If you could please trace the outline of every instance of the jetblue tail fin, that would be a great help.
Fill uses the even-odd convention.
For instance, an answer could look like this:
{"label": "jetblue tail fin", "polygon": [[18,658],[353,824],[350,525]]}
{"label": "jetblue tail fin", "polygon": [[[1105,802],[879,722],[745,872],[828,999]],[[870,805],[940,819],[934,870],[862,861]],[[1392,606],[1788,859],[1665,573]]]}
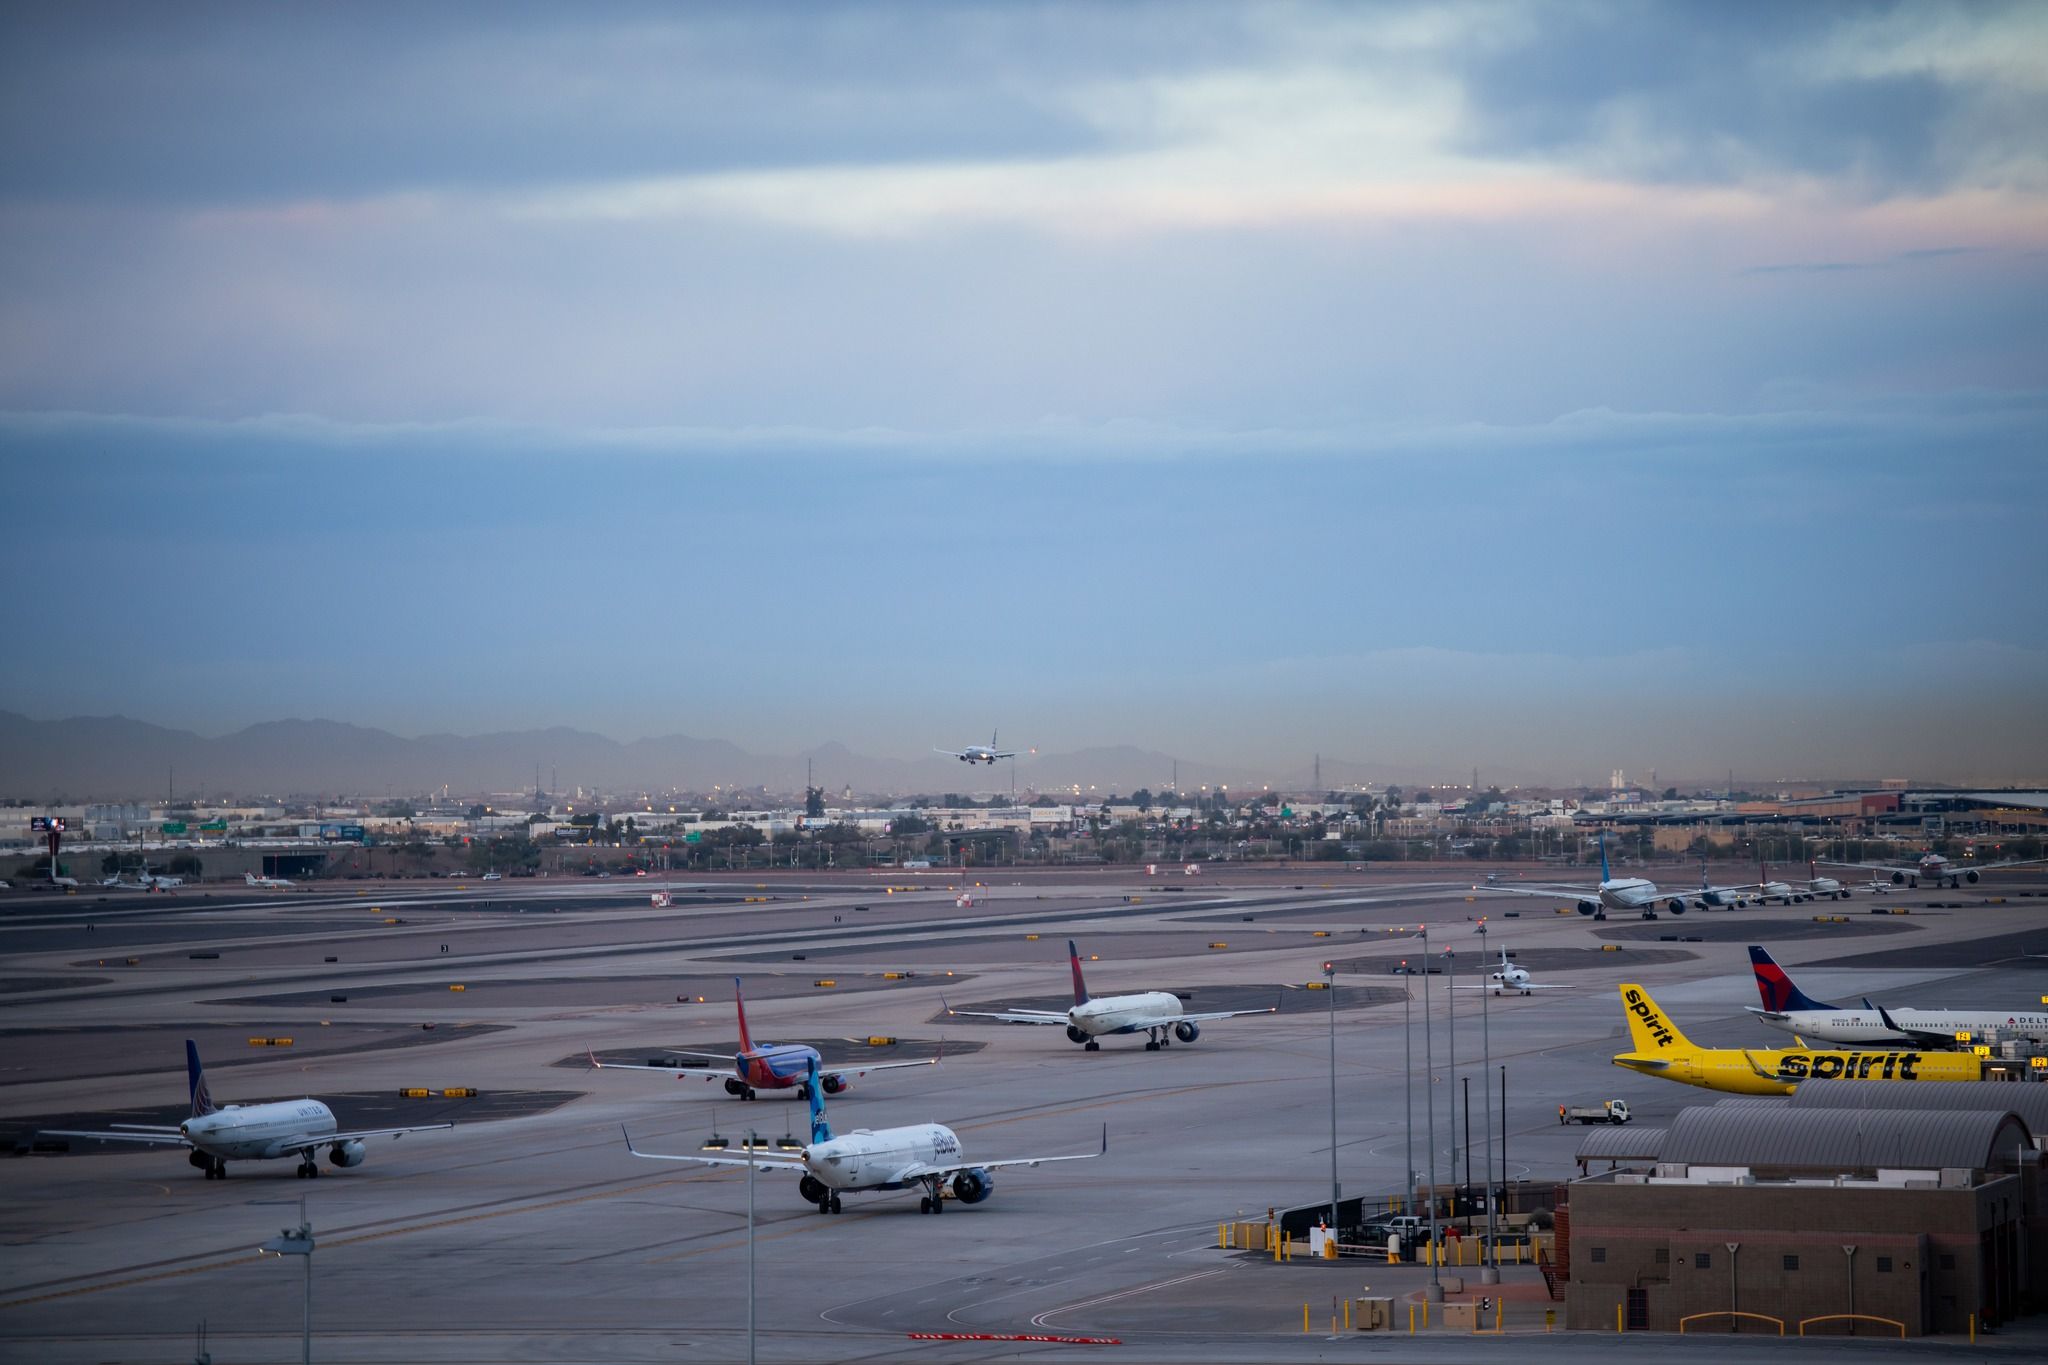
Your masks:
{"label": "jetblue tail fin", "polygon": [[816,1058],[814,1057],[808,1061],[805,1088],[809,1111],[812,1143],[820,1143],[831,1140],[833,1135],[828,1122]]}
{"label": "jetblue tail fin", "polygon": [[751,1040],[746,1018],[740,978],[735,977],[735,1002],[737,1014],[740,1047],[742,1052],[749,1052],[753,1050],[753,1044]]}
{"label": "jetblue tail fin", "polygon": [[185,1042],[191,1107],[190,1116],[196,1118],[218,1112],[218,1107],[211,1098],[194,1041],[188,1038]]}
{"label": "jetblue tail fin", "polygon": [[1086,1004],[1090,998],[1085,985],[1081,963],[1075,941],[1070,939],[1069,943],[1070,963],[1075,1005]]}
{"label": "jetblue tail fin", "polygon": [[1599,835],[1599,848],[1601,864],[1601,878],[1604,883],[1612,880],[1607,854],[1604,828]]}
{"label": "jetblue tail fin", "polygon": [[1779,1013],[1794,1011],[1829,1011],[1839,1007],[1815,1000],[1803,993],[1763,947],[1752,945],[1748,949],[1755,979],[1763,1006],[1768,1011]]}

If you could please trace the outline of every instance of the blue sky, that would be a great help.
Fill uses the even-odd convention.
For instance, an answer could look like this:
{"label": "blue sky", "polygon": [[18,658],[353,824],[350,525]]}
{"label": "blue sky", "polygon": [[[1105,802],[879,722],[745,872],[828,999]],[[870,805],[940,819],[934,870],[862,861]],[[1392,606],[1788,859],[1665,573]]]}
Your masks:
{"label": "blue sky", "polygon": [[1613,768],[2048,780],[2044,412],[2048,347],[2048,16],[2039,7],[1579,4],[1374,6],[236,7],[72,6],[0,17],[0,454],[16,494],[6,567],[68,585],[55,604],[18,590],[0,610],[17,653],[0,704],[38,716],[116,711],[214,733],[280,715],[322,715],[411,733],[570,723],[622,737],[687,730],[781,753],[826,740],[904,757],[999,725],[1048,750],[1124,741],[1221,764],[1299,768],[1301,755],[1595,779]]}

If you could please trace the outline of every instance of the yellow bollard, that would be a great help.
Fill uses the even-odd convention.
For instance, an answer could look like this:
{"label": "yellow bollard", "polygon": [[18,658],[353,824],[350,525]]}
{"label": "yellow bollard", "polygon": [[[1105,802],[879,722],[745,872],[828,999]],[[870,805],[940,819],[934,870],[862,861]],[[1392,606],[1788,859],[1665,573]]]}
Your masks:
{"label": "yellow bollard", "polygon": [[1306,1301],[1303,1306],[1302,1330],[1306,1335],[1310,1330],[1310,1305]]}
{"label": "yellow bollard", "polygon": [[1495,1321],[1494,1329],[1497,1334],[1502,1331],[1505,1298],[1497,1297],[1495,1301]]}
{"label": "yellow bollard", "polygon": [[1974,1345],[1976,1338],[1977,1316],[1974,1312],[1969,1315],[1969,1339],[1971,1344]]}
{"label": "yellow bollard", "polygon": [[1347,1296],[1343,1301],[1343,1329],[1348,1332],[1351,1328],[1351,1299]]}
{"label": "yellow bollard", "polygon": [[1616,1312],[1616,1328],[1618,1334],[1624,1331],[1623,1319],[1624,1309],[1623,1305],[1617,1303]]}
{"label": "yellow bollard", "polygon": [[1429,1326],[1429,1302],[1426,1298],[1422,1305],[1422,1325],[1426,1330]]}
{"label": "yellow bollard", "polygon": [[1409,1318],[1409,1332],[1412,1336],[1416,1330],[1415,1315],[1415,1306],[1411,1303],[1409,1307],[1408,1320]]}
{"label": "yellow bollard", "polygon": [[1225,1232],[1226,1228],[1226,1224],[1219,1222],[1218,1229],[1218,1249],[1224,1249],[1227,1245]]}

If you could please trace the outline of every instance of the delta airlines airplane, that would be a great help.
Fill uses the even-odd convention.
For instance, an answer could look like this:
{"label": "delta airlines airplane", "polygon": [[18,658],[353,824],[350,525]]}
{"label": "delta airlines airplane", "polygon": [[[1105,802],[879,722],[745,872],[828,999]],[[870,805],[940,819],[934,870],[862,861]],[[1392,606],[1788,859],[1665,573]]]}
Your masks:
{"label": "delta airlines airplane", "polygon": [[1244,1015],[1277,1013],[1278,1005],[1259,1009],[1185,1013],[1176,994],[1155,991],[1101,998],[1089,997],[1075,941],[1068,941],[1075,1004],[1064,1012],[1017,1009],[997,1013],[946,1009],[951,1016],[989,1018],[1008,1023],[1064,1026],[1069,1039],[1089,1051],[1098,1051],[1100,1035],[1148,1033],[1145,1050],[1156,1051],[1167,1046],[1173,1037],[1190,1044],[1200,1036],[1199,1023]]}
{"label": "delta airlines airplane", "polygon": [[1865,1001],[1862,1009],[1837,1007],[1807,996],[1762,946],[1750,945],[1749,953],[1762,1007],[1746,1007],[1764,1024],[1804,1039],[1868,1046],[1910,1045],[1954,1050],[1967,1039],[1994,1036],[2048,1042],[2048,1013],[2033,1011],[1910,1009],[1884,1010]]}
{"label": "delta airlines airplane", "polygon": [[1958,864],[1937,853],[1930,851],[1921,856],[1913,865],[1905,867],[1883,864],[1830,862],[1830,866],[1841,867],[1887,875],[1894,885],[1904,884],[1916,889],[1924,879],[1937,887],[1945,886],[1949,889],[1958,889],[1961,884],[1975,884],[1983,873],[1995,870],[2048,863],[2048,859],[2013,859],[1987,864],[1972,863]]}
{"label": "delta airlines airplane", "polygon": [[364,1163],[368,1138],[401,1137],[407,1133],[452,1128],[452,1123],[341,1131],[331,1110],[319,1100],[303,1099],[252,1105],[215,1106],[211,1098],[193,1040],[187,1039],[186,1050],[191,1109],[189,1118],[175,1127],[148,1125],[119,1125],[119,1131],[44,1130],[45,1135],[187,1147],[189,1164],[204,1171],[207,1180],[225,1179],[227,1161],[299,1157],[298,1177],[311,1179],[321,1174],[316,1158],[319,1147],[327,1147],[330,1163],[339,1168],[351,1168]]}
{"label": "delta airlines airplane", "polygon": [[992,765],[999,759],[1016,757],[1015,751],[999,751],[996,746],[997,731],[992,731],[991,741],[989,746],[971,745],[960,751],[951,751],[937,748],[933,751],[954,757],[965,763],[982,763]]}
{"label": "delta airlines airplane", "polygon": [[1608,910],[1639,912],[1644,919],[1655,919],[1658,908],[1663,908],[1676,915],[1683,915],[1689,907],[1683,895],[1667,895],[1645,878],[1613,878],[1608,862],[1603,829],[1599,841],[1602,879],[1596,887],[1531,887],[1511,886],[1497,881],[1495,874],[1488,874],[1485,882],[1473,890],[1555,899],[1572,897],[1580,914],[1604,920]]}
{"label": "delta airlines airplane", "polygon": [[1496,995],[1502,994],[1504,990],[1515,991],[1527,996],[1531,991],[1547,989],[1571,989],[1570,985],[1537,983],[1527,970],[1510,962],[1507,956],[1507,951],[1503,946],[1498,970],[1492,971],[1486,984],[1458,984],[1457,989],[1490,990]]}
{"label": "delta airlines airplane", "polygon": [[993,1171],[1010,1167],[1036,1167],[1046,1163],[1091,1159],[1107,1153],[1107,1129],[1104,1125],[1100,1151],[1057,1156],[972,1162],[965,1160],[962,1142],[954,1130],[936,1123],[872,1130],[863,1129],[835,1138],[828,1121],[815,1061],[811,1062],[803,1085],[811,1112],[810,1144],[796,1151],[721,1157],[651,1153],[633,1147],[629,1132],[624,1135],[629,1151],[637,1157],[715,1165],[758,1167],[802,1172],[797,1192],[823,1214],[840,1214],[842,1194],[921,1188],[920,1213],[941,1214],[949,1182],[953,1199],[968,1205],[984,1202],[994,1191]]}
{"label": "delta airlines airplane", "polygon": [[[670,1073],[677,1079],[723,1080],[727,1093],[751,1102],[761,1089],[801,1090],[808,1072],[822,1064],[817,1050],[802,1044],[755,1044],[750,1038],[739,977],[735,977],[735,996],[741,1051],[732,1055],[668,1049],[678,1055],[722,1060],[729,1065],[715,1068],[662,1066],[601,1061],[587,1051],[592,1066],[601,1069],[627,1069]],[[939,1057],[928,1059],[837,1068],[823,1073],[820,1082],[827,1093],[838,1094],[846,1089],[850,1081],[874,1072],[937,1065]]]}

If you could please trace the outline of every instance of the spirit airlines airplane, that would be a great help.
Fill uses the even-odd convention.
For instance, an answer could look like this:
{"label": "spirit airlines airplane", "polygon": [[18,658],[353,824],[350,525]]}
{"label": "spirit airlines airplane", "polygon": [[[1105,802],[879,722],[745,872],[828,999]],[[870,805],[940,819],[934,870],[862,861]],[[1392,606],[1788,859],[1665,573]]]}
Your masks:
{"label": "spirit airlines airplane", "polygon": [[1602,878],[1597,887],[1530,887],[1510,886],[1497,881],[1494,874],[1489,874],[1485,883],[1474,890],[1548,898],[1576,898],[1578,913],[1605,920],[1607,910],[1638,912],[1646,919],[1654,918],[1659,907],[1681,916],[1689,907],[1684,896],[1662,894],[1653,882],[1640,878],[1614,878],[1609,867],[1603,829],[1599,840]]}
{"label": "spirit airlines airplane", "polygon": [[284,878],[245,872],[245,883],[251,888],[284,889],[296,886],[296,882]]}
{"label": "spirit airlines airplane", "polygon": [[1100,1035],[1148,1033],[1145,1049],[1154,1052],[1168,1045],[1172,1037],[1191,1044],[1201,1035],[1198,1023],[1243,1015],[1276,1013],[1279,1005],[1258,1009],[1185,1013],[1177,995],[1156,991],[1091,999],[1086,988],[1078,952],[1073,940],[1068,941],[1075,1004],[1064,1012],[1017,1009],[999,1012],[962,1011],[947,1007],[948,1015],[997,1019],[1011,1024],[1064,1025],[1068,1038],[1088,1051],[1098,1051]]}
{"label": "spirit airlines airplane", "polygon": [[1887,875],[1894,886],[1904,884],[1916,889],[1923,879],[1938,887],[1945,885],[1949,889],[1958,889],[1961,884],[1976,884],[1982,873],[2007,868],[2048,863],[2048,859],[2012,859],[1990,864],[1958,864],[1930,850],[1909,867],[1880,864],[1830,862],[1830,866],[1849,868]]}
{"label": "spirit airlines airplane", "polygon": [[2015,1037],[2048,1043],[2048,1013],[1985,1010],[1903,1009],[1889,1011],[1865,1001],[1862,1009],[1837,1007],[1807,996],[1763,947],[1751,945],[1748,952],[1763,1007],[1747,1007],[1765,1024],[1805,1039],[1869,1046],[1909,1045],[1953,1049],[1964,1040],[1982,1036]]}
{"label": "spirit airlines airplane", "polygon": [[920,1213],[942,1214],[946,1186],[950,1183],[953,1197],[965,1204],[979,1204],[994,1191],[993,1171],[1008,1167],[1035,1167],[1045,1163],[1097,1158],[1107,1152],[1106,1124],[1099,1152],[1046,1157],[967,1162],[959,1137],[950,1128],[934,1123],[874,1130],[861,1129],[835,1138],[828,1122],[815,1061],[803,1081],[811,1116],[810,1144],[795,1151],[719,1157],[660,1154],[637,1150],[627,1132],[626,1143],[633,1155],[644,1158],[732,1166],[753,1166],[802,1172],[797,1191],[821,1213],[839,1214],[842,1194],[921,1187]]}
{"label": "spirit airlines airplane", "polygon": [[453,1128],[452,1123],[341,1131],[331,1110],[321,1101],[305,1099],[250,1105],[215,1106],[211,1098],[193,1040],[187,1039],[186,1050],[191,1109],[189,1118],[177,1126],[118,1125],[119,1131],[46,1130],[47,1135],[187,1147],[189,1164],[204,1171],[207,1179],[226,1179],[226,1161],[299,1157],[298,1177],[313,1178],[320,1174],[316,1158],[319,1147],[327,1147],[330,1163],[342,1169],[361,1165],[366,1157],[365,1140],[380,1137],[401,1138],[405,1133]]}
{"label": "spirit airlines airplane", "polygon": [[993,765],[997,760],[1016,757],[1015,751],[999,751],[996,746],[996,737],[998,732],[992,731],[991,743],[987,746],[971,745],[960,751],[937,749],[933,751],[952,756],[968,764],[981,763]]}
{"label": "spirit airlines airplane", "polygon": [[1527,970],[1511,963],[1507,956],[1507,951],[1503,946],[1498,970],[1491,973],[1486,984],[1459,984],[1457,989],[1491,990],[1496,995],[1502,994],[1504,990],[1515,991],[1527,996],[1531,991],[1547,989],[1571,989],[1570,985],[1555,985],[1535,982]]}
{"label": "spirit airlines airplane", "polygon": [[[679,1055],[715,1059],[729,1063],[722,1068],[678,1067],[599,1061],[592,1052],[587,1054],[593,1067],[604,1069],[627,1069],[671,1073],[678,1079],[723,1080],[727,1092],[744,1100],[754,1100],[759,1089],[801,1090],[807,1074],[822,1063],[815,1049],[801,1044],[755,1044],[749,1034],[739,978],[735,978],[735,996],[741,1051],[734,1055],[672,1050]],[[826,1093],[837,1094],[846,1089],[850,1080],[885,1070],[938,1065],[939,1057],[916,1061],[881,1063],[822,1072],[821,1083]]]}
{"label": "spirit airlines airplane", "polygon": [[1619,988],[1634,1048],[1611,1058],[1614,1064],[1648,1075],[1721,1092],[1751,1095],[1786,1095],[1806,1078],[1917,1081],[1975,1081],[1981,1079],[1980,1059],[1971,1054],[1878,1048],[1867,1051],[1712,1049],[1695,1046],[1668,1018],[1639,984],[1623,984]]}

